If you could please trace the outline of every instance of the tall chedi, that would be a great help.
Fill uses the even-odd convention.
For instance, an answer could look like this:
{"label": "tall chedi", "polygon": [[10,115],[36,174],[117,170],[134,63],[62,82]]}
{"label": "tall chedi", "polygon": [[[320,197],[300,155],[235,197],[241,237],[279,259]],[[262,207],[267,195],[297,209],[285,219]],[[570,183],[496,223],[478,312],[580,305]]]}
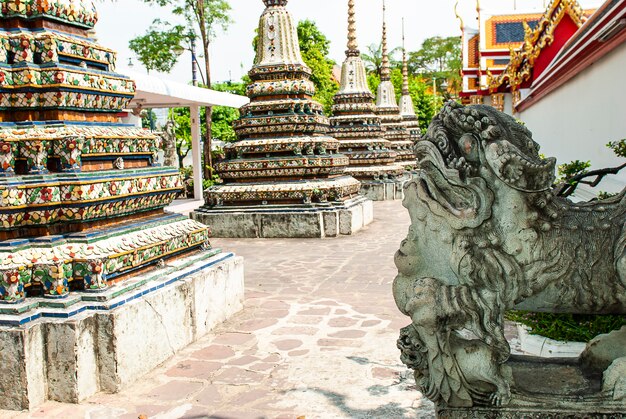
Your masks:
{"label": "tall chedi", "polygon": [[383,20],[381,81],[378,87],[376,105],[377,109],[377,113],[381,118],[383,127],[385,130],[385,138],[391,141],[393,147],[398,154],[398,163],[408,169],[411,169],[416,166],[416,159],[413,150],[413,142],[409,140],[409,133],[403,123],[396,97],[395,89],[391,81],[391,73],[387,42],[387,29],[385,16],[386,10],[385,2],[383,1]]}
{"label": "tall chedi", "polygon": [[310,68],[306,66],[301,56],[295,23],[286,8],[287,0],[263,0],[266,7],[260,18],[255,63],[249,73],[251,81],[246,90],[251,102],[241,108],[241,117],[233,125],[239,140],[225,147],[225,159],[214,167],[225,183],[209,188],[205,193],[205,205],[193,214],[194,218],[210,224],[214,235],[220,237],[321,237],[352,233],[372,220],[372,202],[359,195],[360,181],[344,173],[349,161],[348,157],[338,153],[339,141],[327,135],[329,128],[328,118],[324,116],[322,105],[312,99],[315,91]]}
{"label": "tall chedi", "polygon": [[[172,167],[161,167],[157,160],[160,139],[150,132],[121,124],[117,115],[126,108],[135,93],[135,84],[131,79],[115,72],[116,52],[97,44],[90,34],[98,19],[93,1],[72,0],[40,1],[0,0],[0,241],[0,291],[0,301],[18,303],[27,297],[65,298],[74,290],[103,292],[127,276],[129,272],[155,263],[158,259],[201,247],[208,239],[208,229],[197,222],[163,213],[162,209],[171,203],[181,188],[178,170]],[[162,246],[164,239],[172,244],[166,248]],[[125,251],[137,253],[129,258]]]}
{"label": "tall chedi", "polygon": [[243,297],[243,262],[233,254],[210,248],[208,227],[185,216],[164,212],[183,188],[178,168],[161,166],[157,160],[160,140],[151,132],[121,122],[119,116],[136,94],[136,82],[115,71],[116,53],[96,43],[92,32],[98,16],[91,0],[0,0],[0,344],[3,360],[0,364],[1,409],[30,410],[48,399],[75,404],[101,391],[116,392],[169,358],[175,352],[207,333],[216,323],[240,308]]}
{"label": "tall chedi", "polygon": [[355,0],[348,0],[348,42],[345,61],[342,66],[341,84],[339,91],[334,98],[333,112],[334,116],[330,119],[332,136],[340,140],[340,152],[348,156],[351,164],[345,171],[361,181],[361,193],[373,200],[386,200],[401,199],[402,193],[404,168],[396,163],[397,153],[391,149],[391,142],[385,139],[380,119],[375,113],[374,97],[368,86],[366,71],[358,49],[356,33]]}
{"label": "tall chedi", "polygon": [[400,100],[400,113],[402,117],[404,126],[409,131],[409,139],[414,142],[418,141],[421,136],[421,131],[419,122],[415,112],[413,100],[410,94],[409,87],[408,65],[405,44],[404,19],[402,21],[402,48],[403,52],[402,73],[403,80],[402,93]]}

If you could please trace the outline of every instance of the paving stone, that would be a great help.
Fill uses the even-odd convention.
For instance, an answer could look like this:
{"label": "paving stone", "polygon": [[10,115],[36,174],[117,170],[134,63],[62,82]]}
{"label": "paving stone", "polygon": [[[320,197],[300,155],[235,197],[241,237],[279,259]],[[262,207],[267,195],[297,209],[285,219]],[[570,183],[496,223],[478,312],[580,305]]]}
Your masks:
{"label": "paving stone", "polygon": [[326,315],[330,314],[331,310],[330,308],[309,308],[311,309],[303,310],[297,313],[299,315],[313,315],[317,316],[322,315]]}
{"label": "paving stone", "polygon": [[300,340],[292,339],[288,339],[286,340],[281,340],[272,342],[272,344],[282,351],[287,351],[300,347],[304,343]]}
{"label": "paving stone", "polygon": [[256,319],[280,319],[285,317],[289,315],[289,311],[287,310],[257,310],[254,315]]}
{"label": "paving stone", "polygon": [[213,341],[213,343],[218,343],[224,345],[244,345],[249,343],[253,340],[256,340],[256,338],[253,334],[249,333],[224,333],[217,336]]}
{"label": "paving stone", "polygon": [[274,335],[315,335],[319,332],[319,328],[299,326],[301,327],[284,327],[276,329],[271,332]]}
{"label": "paving stone", "polygon": [[193,394],[201,390],[204,385],[202,383],[187,381],[175,380],[167,383],[154,389],[147,394],[147,398],[155,399],[161,401],[184,400],[188,399]]}
{"label": "paving stone", "polygon": [[229,401],[230,404],[234,406],[249,405],[253,405],[257,403],[261,400],[271,395],[270,391],[262,389],[254,389],[241,393]]}
{"label": "paving stone", "polygon": [[256,319],[248,320],[239,325],[238,330],[243,331],[251,332],[267,328],[275,324],[278,321],[274,318]]}
{"label": "paving stone", "polygon": [[215,408],[220,405],[224,402],[224,398],[220,392],[218,386],[210,384],[194,397],[195,403],[205,406]]}
{"label": "paving stone", "polygon": [[333,318],[328,321],[328,325],[332,327],[351,327],[355,325],[360,321],[358,320],[353,318],[347,317],[336,317],[338,318]]}
{"label": "paving stone", "polygon": [[266,377],[266,375],[261,373],[237,367],[225,367],[220,373],[215,376],[213,383],[222,383],[230,385],[253,384],[258,383]]}
{"label": "paving stone", "polygon": [[284,359],[278,354],[272,354],[263,359],[263,362],[272,363],[276,363]]}
{"label": "paving stone", "polygon": [[231,347],[220,345],[212,345],[205,348],[198,350],[191,355],[196,358],[207,360],[221,360],[229,358],[235,356],[235,351]]}
{"label": "paving stone", "polygon": [[247,369],[258,372],[266,372],[272,370],[276,368],[276,364],[272,363],[260,362],[248,366]]}
{"label": "paving stone", "polygon": [[283,301],[267,301],[260,305],[260,307],[265,309],[280,310],[289,310],[290,306],[291,305]]}
{"label": "paving stone", "polygon": [[297,350],[289,352],[288,355],[290,357],[298,357],[306,355],[310,352],[308,349],[303,349],[305,350]]}
{"label": "paving stone", "polygon": [[398,378],[400,374],[399,371],[393,369],[380,367],[376,367],[372,369],[372,374],[373,378],[382,379],[394,379]]}
{"label": "paving stone", "polygon": [[218,362],[196,361],[190,360],[188,361],[184,361],[177,364],[166,372],[166,376],[175,377],[200,378],[208,378],[211,374],[220,369],[223,364]]}
{"label": "paving stone", "polygon": [[357,330],[343,330],[341,331],[329,334],[328,336],[333,338],[350,339],[356,339],[364,337],[367,333],[365,331]]}
{"label": "paving stone", "polygon": [[247,355],[241,357],[232,359],[227,362],[228,366],[229,365],[243,366],[251,364],[258,361],[260,359],[254,356]]}
{"label": "paving stone", "polygon": [[316,325],[321,323],[324,321],[325,317],[321,316],[293,316],[288,319],[288,323],[295,324]]}
{"label": "paving stone", "polygon": [[366,320],[368,321],[364,321],[361,323],[361,327],[365,327],[367,328],[376,326],[382,323],[381,322],[380,320]]}

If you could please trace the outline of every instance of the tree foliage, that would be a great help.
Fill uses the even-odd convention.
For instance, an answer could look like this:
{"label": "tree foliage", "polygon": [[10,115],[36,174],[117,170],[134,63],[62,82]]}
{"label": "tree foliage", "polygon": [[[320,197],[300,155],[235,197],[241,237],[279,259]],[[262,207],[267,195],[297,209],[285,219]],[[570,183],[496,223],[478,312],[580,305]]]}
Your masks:
{"label": "tree foliage", "polygon": [[441,86],[444,80],[448,82],[449,90],[456,92],[460,90],[461,84],[461,69],[462,65],[461,58],[461,39],[458,37],[437,37],[426,38],[422,44],[421,48],[417,51],[409,53],[409,58],[408,62],[410,72],[414,74],[421,74],[425,77],[431,80],[436,79],[438,90],[442,91]]}
{"label": "tree foliage", "polygon": [[[367,52],[362,53],[361,57],[369,73],[376,73],[380,78],[382,69],[382,43],[377,44],[372,44],[367,47]],[[401,48],[397,47],[390,51],[388,55],[390,60],[390,67],[396,67],[402,64],[401,61],[396,60],[395,57],[397,53],[401,51]]]}
{"label": "tree foliage", "polygon": [[[149,70],[154,70],[169,73],[178,61],[179,56],[174,52],[178,49],[188,49],[191,38],[200,39],[206,65],[208,62],[208,46],[219,29],[226,30],[232,21],[229,15],[230,6],[226,0],[144,0],[145,3],[169,8],[173,15],[184,21],[186,25],[172,23],[156,19],[145,34],[131,40],[129,44],[130,49],[135,53],[142,64]],[[208,66],[205,65],[205,73]]]}
{"label": "tree foliage", "polygon": [[[131,41],[131,47],[141,61],[147,68],[151,67],[169,73],[178,60],[178,56],[174,53],[174,49],[189,48],[190,44],[197,39],[200,41],[201,52],[204,59],[204,74],[203,79],[206,87],[211,88],[211,66],[209,50],[210,43],[220,29],[225,31],[232,20],[229,14],[231,8],[227,0],[142,0],[148,4],[169,8],[172,14],[185,22],[184,26],[156,20],[146,34]],[[208,161],[204,168],[205,177],[211,177],[211,130],[207,130],[206,133],[204,154],[208,156]],[[212,109],[208,108],[205,113],[206,124],[210,126]]]}
{"label": "tree foliage", "polygon": [[[183,161],[188,154],[191,148],[191,129],[190,112],[189,108],[175,108],[170,110],[170,118],[175,122],[176,146],[179,162],[179,167],[183,167]],[[236,140],[236,135],[231,125],[240,115],[238,110],[233,108],[218,106],[213,107],[211,129],[213,138],[220,141],[228,142],[232,142]],[[214,90],[238,94],[243,94],[245,91],[245,83],[222,83],[213,85]],[[200,110],[201,134],[204,138],[207,130],[205,109]]]}
{"label": "tree foliage", "polygon": [[181,46],[185,38],[183,25],[174,25],[156,19],[144,35],[132,39],[129,43],[129,47],[137,56],[139,60],[148,71],[170,72],[180,57],[174,51]]}
{"label": "tree foliage", "polygon": [[333,77],[333,69],[335,62],[328,57],[330,48],[330,41],[319,29],[315,23],[309,20],[305,20],[298,23],[297,29],[300,48],[303,60],[312,69],[312,75],[311,79],[316,87],[316,94],[314,99],[320,102],[324,107],[326,113],[330,114],[333,100],[333,96],[337,93],[339,86],[337,81]]}
{"label": "tree foliage", "polygon": [[[413,100],[416,113],[422,130],[424,133],[438,109],[439,109],[441,101],[433,97],[429,84],[425,82],[422,77],[409,74],[409,93]],[[402,79],[402,72],[400,68],[394,68],[391,72],[391,81],[394,86],[398,102],[401,96],[403,80]],[[377,73],[372,72],[368,74],[368,83],[372,92],[376,92],[381,80]]]}

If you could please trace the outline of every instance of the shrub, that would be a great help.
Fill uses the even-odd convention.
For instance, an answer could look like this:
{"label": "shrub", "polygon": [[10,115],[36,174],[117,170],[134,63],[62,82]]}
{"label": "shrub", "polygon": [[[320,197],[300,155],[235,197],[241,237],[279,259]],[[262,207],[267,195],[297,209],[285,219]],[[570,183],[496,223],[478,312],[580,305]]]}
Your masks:
{"label": "shrub", "polygon": [[561,341],[587,342],[598,335],[608,333],[621,327],[626,325],[626,316],[620,315],[592,315],[570,314],[539,313],[520,311],[510,311],[505,316],[507,320],[517,322],[527,326],[531,329],[530,333]]}

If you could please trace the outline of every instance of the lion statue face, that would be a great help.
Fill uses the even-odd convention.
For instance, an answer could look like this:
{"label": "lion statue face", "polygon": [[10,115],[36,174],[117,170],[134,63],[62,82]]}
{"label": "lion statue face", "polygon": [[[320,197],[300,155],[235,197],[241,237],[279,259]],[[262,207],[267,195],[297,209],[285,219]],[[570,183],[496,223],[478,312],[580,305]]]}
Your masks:
{"label": "lion statue face", "polygon": [[[502,244],[505,252],[515,254],[521,243],[531,241],[535,230],[531,225],[534,221],[523,218],[529,213],[528,202],[549,194],[555,178],[555,159],[542,159],[539,155],[539,146],[531,137],[531,133],[513,118],[488,106],[464,106],[450,101],[433,120],[425,137],[415,147],[420,169],[418,178],[409,183],[405,191],[405,205],[411,214],[412,224],[407,239],[403,241],[395,259],[399,272],[398,286],[410,286],[411,278],[430,277],[446,279],[449,285],[456,285],[463,276],[461,259],[467,254],[468,248],[481,246],[481,240],[498,240],[505,236],[507,243]],[[500,216],[495,220],[493,214],[497,212]],[[517,212],[521,217],[510,217]]]}
{"label": "lion statue face", "polygon": [[420,198],[433,212],[443,217],[454,229],[475,228],[489,218],[494,197],[513,195],[517,192],[535,193],[549,190],[555,179],[555,159],[542,159],[539,155],[539,146],[531,137],[531,133],[513,118],[497,111],[492,107],[480,105],[464,107],[454,102],[449,102],[431,124],[424,141],[417,143],[416,150],[421,169],[420,182]]}

